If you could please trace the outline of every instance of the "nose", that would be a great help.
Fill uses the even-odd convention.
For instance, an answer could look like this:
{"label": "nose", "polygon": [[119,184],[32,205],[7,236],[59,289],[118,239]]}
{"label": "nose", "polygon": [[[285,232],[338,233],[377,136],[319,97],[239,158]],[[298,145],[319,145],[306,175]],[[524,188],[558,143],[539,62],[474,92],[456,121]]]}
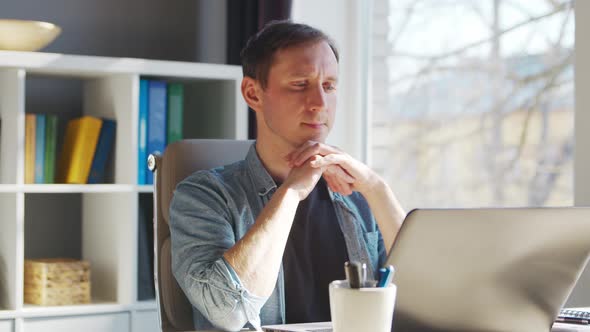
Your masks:
{"label": "nose", "polygon": [[314,88],[309,90],[308,101],[309,109],[316,112],[325,110],[327,107],[327,96],[326,92],[323,87],[324,86],[319,85]]}

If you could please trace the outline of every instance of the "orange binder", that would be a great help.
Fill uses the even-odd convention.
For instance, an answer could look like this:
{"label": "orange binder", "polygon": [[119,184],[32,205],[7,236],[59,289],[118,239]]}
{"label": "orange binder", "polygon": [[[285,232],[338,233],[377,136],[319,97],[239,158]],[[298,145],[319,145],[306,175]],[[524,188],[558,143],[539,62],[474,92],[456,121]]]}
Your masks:
{"label": "orange binder", "polygon": [[25,184],[31,184],[35,183],[35,162],[36,152],[35,148],[36,144],[36,118],[35,114],[26,114],[25,117]]}

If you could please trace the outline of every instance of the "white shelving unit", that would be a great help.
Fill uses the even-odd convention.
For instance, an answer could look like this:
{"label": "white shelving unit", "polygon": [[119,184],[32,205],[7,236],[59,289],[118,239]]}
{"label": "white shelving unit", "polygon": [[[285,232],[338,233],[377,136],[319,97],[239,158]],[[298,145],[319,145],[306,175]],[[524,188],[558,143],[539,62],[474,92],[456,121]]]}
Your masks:
{"label": "white shelving unit", "polygon": [[[156,301],[138,301],[138,223],[139,195],[149,195],[154,191],[151,186],[137,185],[139,81],[142,77],[183,83],[185,90],[184,138],[247,138],[247,111],[240,92],[241,68],[234,66],[135,59],[82,56],[29,52],[0,51],[0,332],[61,331],[157,331]],[[72,82],[80,87],[77,92],[82,102],[79,110],[47,110],[47,113],[58,114],[61,122],[84,114],[114,119],[118,122],[111,174],[112,183],[91,185],[44,184],[24,184],[25,113],[39,111],[28,109],[29,104],[43,105],[43,100],[32,101],[27,93],[31,82],[37,81],[36,89],[50,88],[53,80]],[[41,253],[53,257],[70,254],[87,260],[91,263],[92,303],[88,305],[43,307],[23,303],[23,271],[24,259]],[[62,122],[59,135],[64,135]]]}

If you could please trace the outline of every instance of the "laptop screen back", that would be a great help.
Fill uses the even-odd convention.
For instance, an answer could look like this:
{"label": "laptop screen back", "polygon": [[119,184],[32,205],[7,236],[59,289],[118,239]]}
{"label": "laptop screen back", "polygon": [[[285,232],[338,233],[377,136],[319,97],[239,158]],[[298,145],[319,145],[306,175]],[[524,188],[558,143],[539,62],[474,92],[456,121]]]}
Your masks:
{"label": "laptop screen back", "polygon": [[393,282],[398,286],[398,292],[393,321],[394,332],[413,331],[550,331],[554,319],[582,272],[590,252],[590,208],[519,208],[515,209],[478,209],[414,210],[407,217],[389,256],[388,263],[395,266],[396,272]]}

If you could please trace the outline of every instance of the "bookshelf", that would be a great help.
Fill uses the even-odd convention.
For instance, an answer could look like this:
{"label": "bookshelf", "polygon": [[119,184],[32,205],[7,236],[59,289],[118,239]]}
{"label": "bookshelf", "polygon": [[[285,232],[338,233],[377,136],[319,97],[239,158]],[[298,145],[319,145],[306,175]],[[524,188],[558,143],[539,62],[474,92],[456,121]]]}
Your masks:
{"label": "bookshelf", "polygon": [[[138,300],[138,232],[141,201],[153,194],[152,185],[137,185],[139,92],[139,83],[142,78],[154,79],[183,84],[185,97],[183,123],[184,138],[247,138],[247,111],[240,92],[241,69],[236,66],[121,58],[115,58],[28,52],[0,51],[0,332],[22,332],[56,330],[67,331],[158,331],[155,300]],[[113,153],[106,175],[107,183],[86,185],[52,184],[24,184],[25,118],[26,113],[45,113],[58,115],[60,123],[58,133],[63,137],[67,120],[84,115],[113,118],[117,124]],[[65,257],[87,259],[91,263],[92,304],[48,307],[23,303],[24,258]],[[63,141],[58,140],[58,154]]]}

